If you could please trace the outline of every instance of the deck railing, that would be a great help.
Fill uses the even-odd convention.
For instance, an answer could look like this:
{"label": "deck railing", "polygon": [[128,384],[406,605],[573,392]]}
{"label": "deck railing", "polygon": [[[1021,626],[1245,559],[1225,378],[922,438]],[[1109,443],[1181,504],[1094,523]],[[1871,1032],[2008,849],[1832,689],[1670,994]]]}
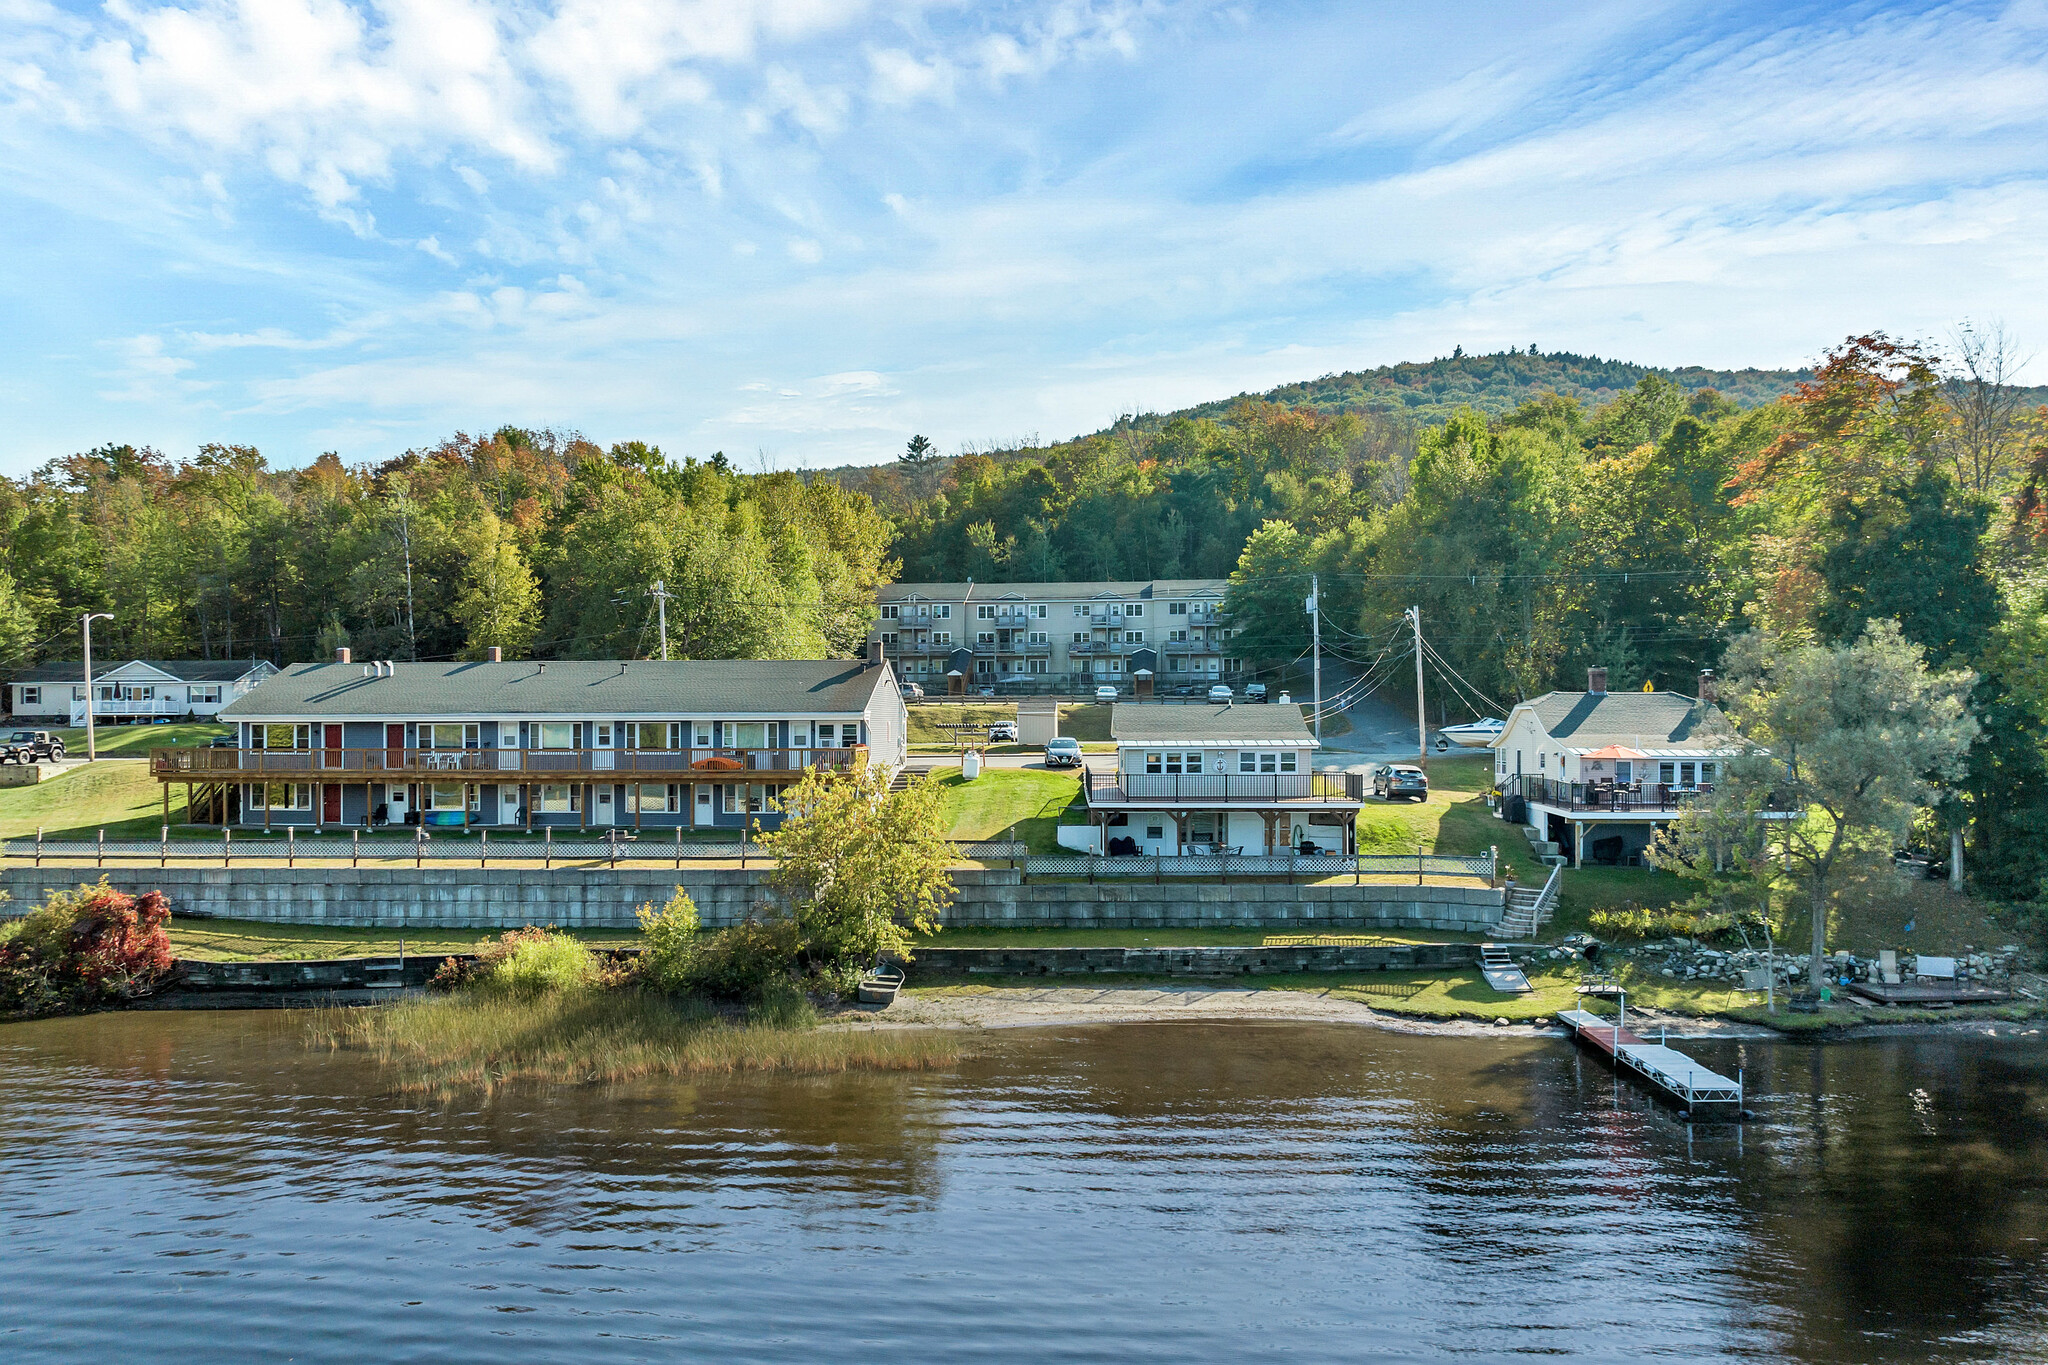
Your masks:
{"label": "deck railing", "polygon": [[1529,802],[1572,811],[1619,813],[1678,812],[1697,797],[1712,793],[1712,783],[1689,788],[1653,783],[1623,785],[1565,781],[1525,775],[1509,779],[1509,794],[1519,793]]}
{"label": "deck railing", "polygon": [[1363,775],[1338,773],[1217,774],[1160,774],[1098,773],[1090,769],[1086,779],[1088,799],[1091,805],[1113,805],[1137,801],[1238,802],[1316,800],[1363,800]]}
{"label": "deck railing", "polygon": [[305,750],[194,748],[153,749],[151,755],[152,774],[162,780],[231,781],[277,777],[304,779],[318,775],[341,781],[393,776],[416,779],[466,775],[489,781],[549,780],[569,776],[630,780],[637,777],[716,781],[723,772],[800,772],[806,767],[843,771],[866,763],[867,746],[848,748],[697,748],[674,751],[494,749],[434,750],[399,748],[321,748]]}

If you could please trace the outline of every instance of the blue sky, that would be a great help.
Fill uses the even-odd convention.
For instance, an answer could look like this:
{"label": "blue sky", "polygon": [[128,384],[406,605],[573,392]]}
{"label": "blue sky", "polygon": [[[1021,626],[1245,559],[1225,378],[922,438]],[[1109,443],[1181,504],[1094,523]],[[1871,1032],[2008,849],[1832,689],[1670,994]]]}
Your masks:
{"label": "blue sky", "polygon": [[1336,370],[1530,344],[1664,364],[1793,365],[1857,330],[1937,338],[1961,320],[1998,321],[2034,350],[2048,338],[2048,3],[1931,6],[1570,4],[864,3],[859,0],[539,0],[512,6],[457,0],[0,3],[0,472],[115,439],[187,456],[204,441],[257,444],[280,467],[335,449],[352,462],[511,421],[784,467],[884,460],[920,431],[947,448],[1090,431],[1126,410],[1162,409]]}

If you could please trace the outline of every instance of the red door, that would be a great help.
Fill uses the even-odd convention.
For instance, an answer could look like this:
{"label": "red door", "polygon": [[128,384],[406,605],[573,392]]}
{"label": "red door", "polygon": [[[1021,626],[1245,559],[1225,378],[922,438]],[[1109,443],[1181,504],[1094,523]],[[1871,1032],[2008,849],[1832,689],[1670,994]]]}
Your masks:
{"label": "red door", "polygon": [[339,769],[345,767],[344,756],[342,751],[343,729],[340,724],[326,724],[324,728],[324,746],[325,752],[323,766],[329,769]]}
{"label": "red door", "polygon": [[323,802],[322,821],[328,823],[340,823],[342,816],[342,787],[336,784],[328,784],[323,787]]}
{"label": "red door", "polygon": [[405,728],[403,724],[388,724],[386,728],[386,767],[395,770],[402,770],[405,764],[404,745]]}

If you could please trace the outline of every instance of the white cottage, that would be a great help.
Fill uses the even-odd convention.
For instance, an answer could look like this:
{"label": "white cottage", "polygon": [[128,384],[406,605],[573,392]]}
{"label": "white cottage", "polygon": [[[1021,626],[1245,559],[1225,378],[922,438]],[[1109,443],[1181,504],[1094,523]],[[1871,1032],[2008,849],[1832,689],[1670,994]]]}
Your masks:
{"label": "white cottage", "polygon": [[[92,714],[99,721],[209,720],[278,669],[264,660],[108,660],[95,663]],[[55,726],[75,726],[84,724],[86,696],[82,661],[47,663],[15,673],[7,685],[7,701],[16,722]]]}

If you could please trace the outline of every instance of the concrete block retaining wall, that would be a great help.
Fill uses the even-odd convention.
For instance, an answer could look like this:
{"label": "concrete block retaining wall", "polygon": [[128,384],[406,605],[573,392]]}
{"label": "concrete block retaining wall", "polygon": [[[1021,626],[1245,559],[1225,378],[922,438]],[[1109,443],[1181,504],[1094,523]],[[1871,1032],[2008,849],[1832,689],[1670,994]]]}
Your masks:
{"label": "concrete block retaining wall", "polygon": [[[176,913],[289,923],[422,928],[501,928],[533,923],[592,929],[634,927],[637,906],[666,901],[678,883],[690,893],[707,928],[734,924],[773,895],[757,870],[575,867],[560,870],[447,868],[124,868],[107,869],[111,884],[133,893],[162,888]],[[1049,928],[1265,928],[1303,932],[1380,928],[1485,933],[1500,919],[1503,892],[1481,886],[1371,886],[1191,883],[1182,885],[1025,883],[1013,869],[956,872],[957,899],[944,921],[958,927]],[[98,880],[94,868],[0,868],[0,887],[12,893],[15,913],[39,903],[48,890]]]}
{"label": "concrete block retaining wall", "polygon": [[1279,973],[1442,970],[1472,967],[1479,961],[1477,944],[1423,944],[1419,945],[1355,946],[1142,948],[921,948],[910,965],[910,979],[960,975],[1053,976],[1122,973],[1155,976],[1219,977]]}

